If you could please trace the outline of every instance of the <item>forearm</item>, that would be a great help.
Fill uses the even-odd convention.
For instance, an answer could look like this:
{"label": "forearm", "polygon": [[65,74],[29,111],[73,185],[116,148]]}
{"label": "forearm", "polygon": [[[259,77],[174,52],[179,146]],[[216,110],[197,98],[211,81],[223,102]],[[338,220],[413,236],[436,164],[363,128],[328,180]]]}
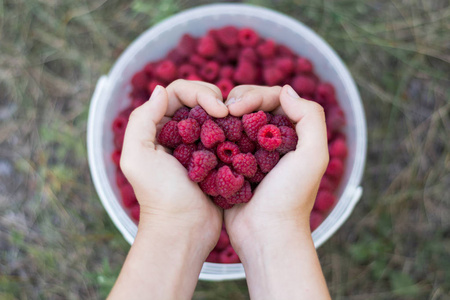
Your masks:
{"label": "forearm", "polygon": [[175,230],[167,226],[154,226],[154,224],[145,224],[141,223],[136,238],[132,246],[116,283],[108,299],[191,299],[195,288],[202,265],[208,253],[200,240],[197,244],[189,231]]}
{"label": "forearm", "polygon": [[310,233],[308,228],[302,229],[291,226],[283,226],[264,232],[256,232],[257,238],[251,240],[255,241],[242,248],[239,254],[245,268],[251,299],[330,299],[329,293],[327,287]]}

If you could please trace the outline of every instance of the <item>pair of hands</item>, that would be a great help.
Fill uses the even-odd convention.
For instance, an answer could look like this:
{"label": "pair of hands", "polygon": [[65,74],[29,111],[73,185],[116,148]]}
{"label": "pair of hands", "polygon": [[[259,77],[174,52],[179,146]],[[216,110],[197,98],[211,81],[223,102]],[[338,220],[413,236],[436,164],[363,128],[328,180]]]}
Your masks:
{"label": "pair of hands", "polygon": [[[257,242],[276,236],[279,231],[289,227],[309,233],[309,217],[322,176],[328,163],[328,152],[325,119],[322,107],[314,102],[301,99],[290,86],[263,87],[248,85],[238,86],[230,92],[228,99],[224,104],[219,88],[211,84],[197,81],[177,80],[165,88],[158,86],[151,96],[150,100],[132,112],[126,131],[121,160],[121,168],[134,189],[141,208],[139,229],[157,226],[188,237],[188,239],[202,246],[200,255],[205,259],[218,240],[224,219],[232,245],[240,257],[244,256],[246,249]],[[219,208],[202,192],[197,183],[193,182],[188,178],[186,169],[163,147],[155,142],[158,128],[172,116],[176,110],[184,105],[190,107],[201,105],[212,117],[221,118],[230,114],[238,117],[258,110],[271,111],[277,114],[286,114],[296,125],[296,129],[299,139],[296,150],[286,154],[257,187],[251,201],[246,204],[237,205],[224,212]]]}

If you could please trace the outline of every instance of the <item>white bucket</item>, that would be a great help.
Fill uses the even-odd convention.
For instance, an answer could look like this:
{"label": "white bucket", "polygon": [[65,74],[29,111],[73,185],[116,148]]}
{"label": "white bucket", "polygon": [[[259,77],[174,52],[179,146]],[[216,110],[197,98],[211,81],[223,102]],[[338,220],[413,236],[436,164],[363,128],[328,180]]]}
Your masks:
{"label": "white bucket", "polygon": [[[362,177],[366,154],[367,135],[364,112],[356,86],[349,72],[341,60],[328,44],[310,29],[298,21],[269,9],[242,4],[213,4],[190,9],[173,16],[150,28],[137,38],[118,59],[108,75],[100,78],[92,98],[89,113],[87,136],[88,156],[93,181],[102,203],[114,223],[127,241],[132,244],[137,231],[137,226],[122,207],[118,188],[115,182],[115,167],[111,160],[111,154],[114,148],[113,143],[112,122],[119,112],[129,105],[128,95],[131,89],[130,82],[132,75],[143,67],[146,62],[157,60],[165,56],[168,51],[175,47],[183,34],[189,33],[195,36],[202,36],[211,28],[217,28],[229,25],[254,28],[262,37],[272,39],[291,48],[294,52],[311,60],[314,65],[315,71],[322,81],[330,82],[335,88],[338,100],[347,118],[345,130],[349,151],[344,175],[337,194],[339,200],[334,208],[321,225],[313,232],[312,236],[316,247],[324,243],[347,219],[361,196],[363,190],[359,185]],[[204,262],[199,278],[205,280],[221,280],[246,278],[242,264],[221,264]]]}

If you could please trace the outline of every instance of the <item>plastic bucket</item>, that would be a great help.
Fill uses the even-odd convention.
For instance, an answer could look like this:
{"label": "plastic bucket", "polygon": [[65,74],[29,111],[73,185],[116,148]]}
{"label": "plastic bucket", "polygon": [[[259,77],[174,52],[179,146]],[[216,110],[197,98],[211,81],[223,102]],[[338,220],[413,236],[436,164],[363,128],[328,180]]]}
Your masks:
{"label": "plastic bucket", "polygon": [[[253,28],[263,37],[272,39],[289,47],[300,55],[307,57],[313,62],[316,73],[322,80],[332,83],[335,87],[338,100],[347,118],[346,132],[349,152],[343,179],[337,192],[338,202],[323,223],[313,232],[312,236],[316,247],[324,243],[348,218],[362,194],[362,188],[359,186],[363,172],[366,155],[367,134],[364,112],[356,86],[349,72],[341,60],[328,44],[310,29],[298,21],[269,9],[242,4],[213,4],[187,10],[165,20],[144,32],[129,46],[116,62],[108,75],[100,77],[91,101],[88,123],[87,139],[89,163],[93,181],[102,203],[115,225],[129,243],[133,243],[137,230],[136,225],[121,205],[120,194],[115,182],[115,168],[110,158],[113,151],[113,137],[111,128],[114,117],[128,105],[128,95],[131,89],[130,82],[131,76],[143,67],[144,63],[162,58],[169,50],[173,48],[185,32],[197,36],[205,34],[209,29],[230,25]],[[221,280],[246,278],[242,264],[221,264],[204,262],[199,278],[205,280]]]}

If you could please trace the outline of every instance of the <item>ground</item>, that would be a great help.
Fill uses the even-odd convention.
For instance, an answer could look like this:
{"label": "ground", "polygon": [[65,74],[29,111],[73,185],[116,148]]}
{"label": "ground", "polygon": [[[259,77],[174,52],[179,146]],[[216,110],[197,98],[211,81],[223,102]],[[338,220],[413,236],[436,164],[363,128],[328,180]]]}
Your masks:
{"label": "ground", "polygon": [[[101,205],[90,178],[85,141],[89,103],[98,77],[106,73],[123,50],[144,30],[156,22],[183,9],[212,1],[95,0],[91,1],[45,0],[0,0],[0,299],[101,299],[106,297],[119,271],[129,247],[112,223]],[[366,112],[368,128],[368,154],[363,184],[364,194],[352,215],[339,231],[318,250],[319,256],[333,299],[450,299],[450,133],[450,6],[448,0],[344,0],[328,1],[306,0],[254,0],[245,2],[274,8],[304,22],[324,38],[340,55],[356,80]],[[199,282],[193,299],[249,299],[246,281]]]}

